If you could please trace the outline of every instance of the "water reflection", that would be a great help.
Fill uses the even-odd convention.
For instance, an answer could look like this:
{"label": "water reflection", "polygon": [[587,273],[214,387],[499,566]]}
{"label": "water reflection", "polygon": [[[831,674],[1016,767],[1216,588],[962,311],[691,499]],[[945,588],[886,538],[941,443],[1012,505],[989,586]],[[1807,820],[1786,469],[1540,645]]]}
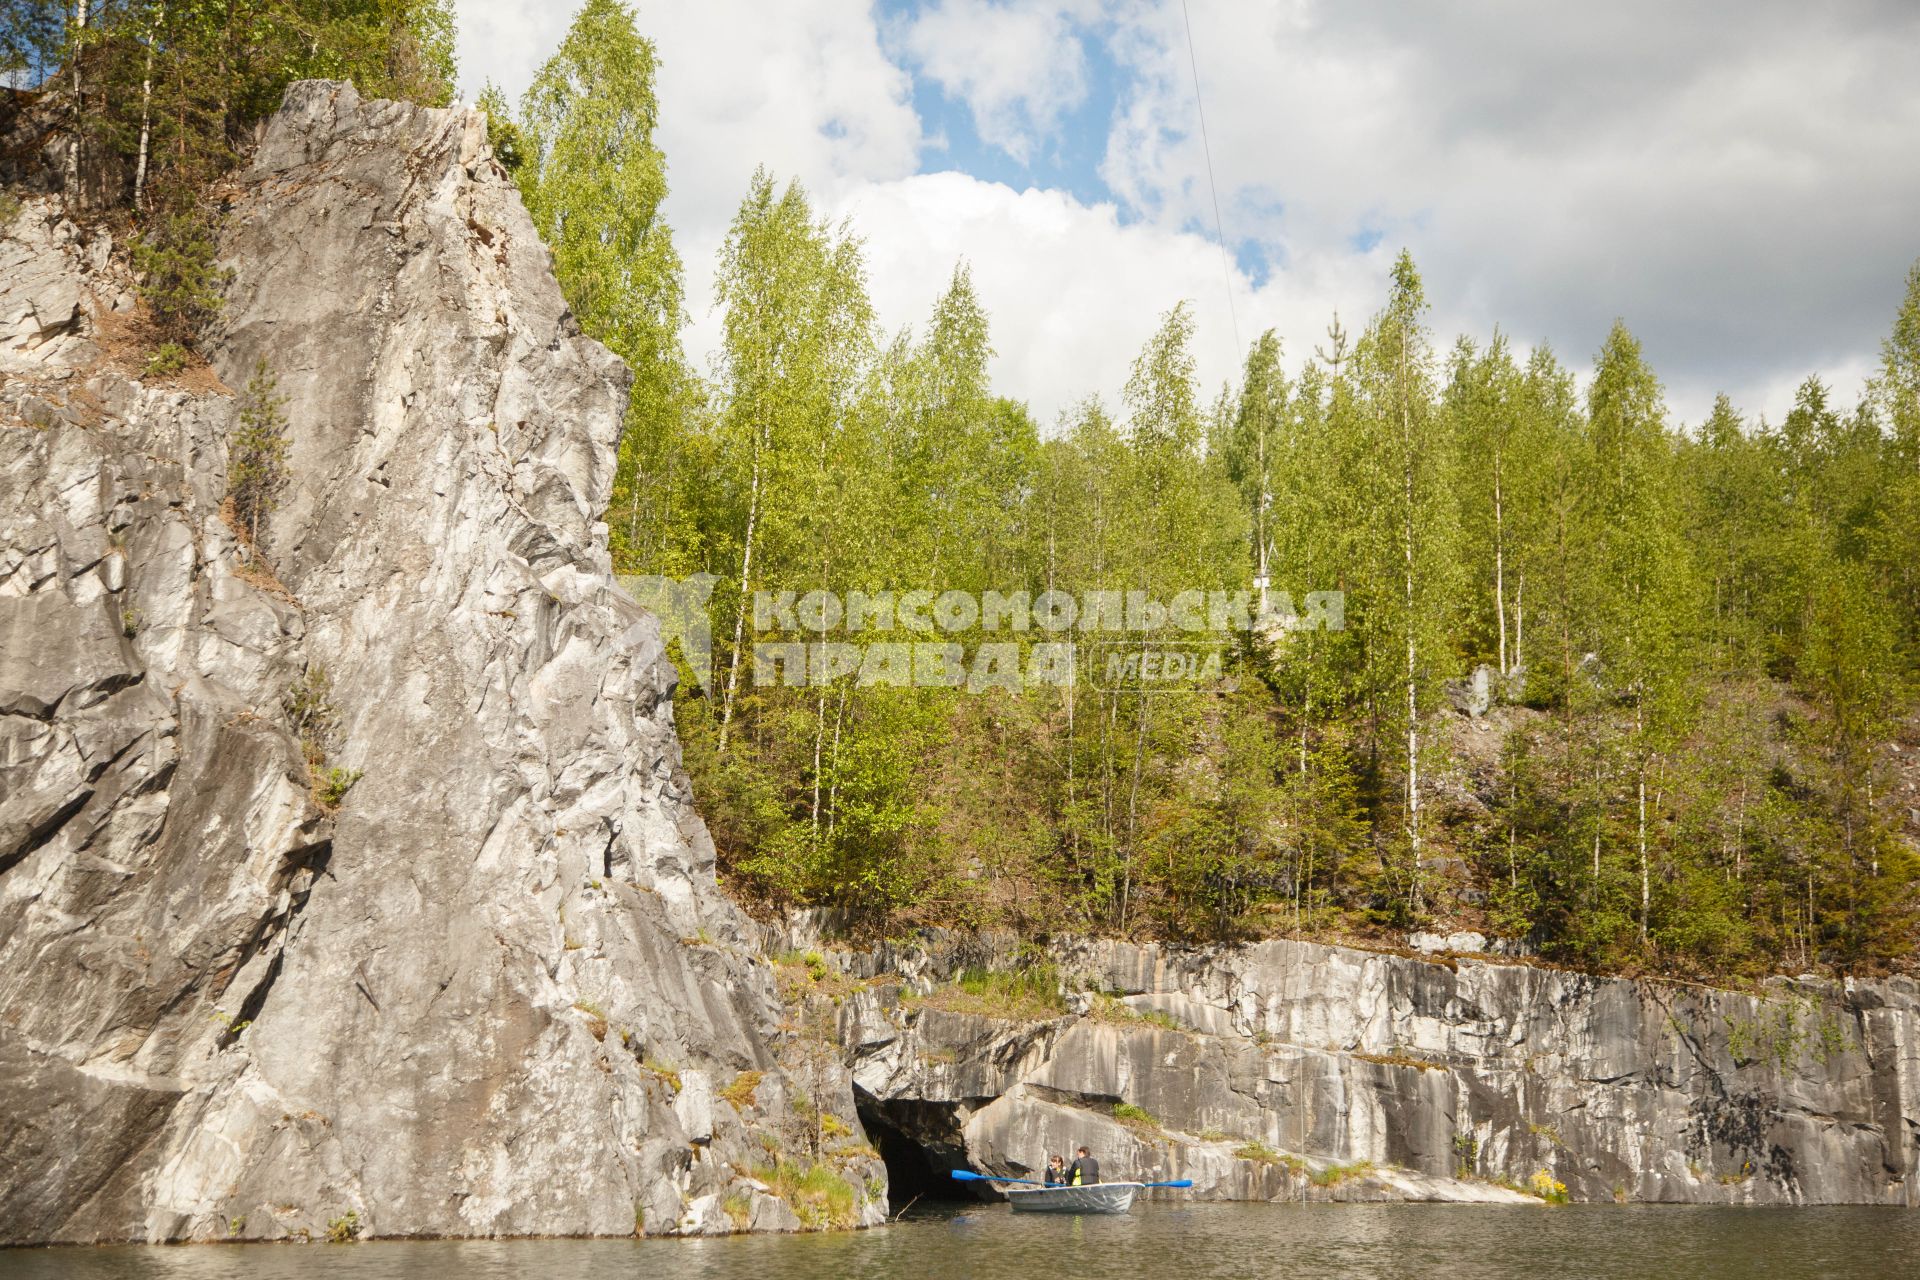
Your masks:
{"label": "water reflection", "polygon": [[1003,1206],[941,1206],[887,1229],[850,1235],[736,1238],[687,1241],[524,1241],[372,1242],[339,1246],[211,1246],[0,1251],[0,1278],[24,1280],[505,1280],[533,1274],[551,1280],[695,1280],[743,1276],[759,1280],[891,1280],[1027,1280],[1039,1273],[1095,1278],[1360,1277],[1364,1280],[1445,1275],[1503,1278],[1688,1276],[1704,1280],[1748,1280],[1756,1274],[1862,1278],[1914,1274],[1920,1250],[1920,1215],[1897,1209],[1838,1208],[1782,1209],[1392,1205],[1240,1205],[1151,1203],[1120,1217],[1013,1215]]}

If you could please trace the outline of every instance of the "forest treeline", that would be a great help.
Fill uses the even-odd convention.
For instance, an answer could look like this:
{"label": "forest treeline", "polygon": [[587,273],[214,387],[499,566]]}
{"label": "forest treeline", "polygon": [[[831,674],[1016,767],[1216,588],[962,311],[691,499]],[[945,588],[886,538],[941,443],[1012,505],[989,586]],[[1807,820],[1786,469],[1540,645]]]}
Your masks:
{"label": "forest treeline", "polygon": [[[1298,351],[1262,334],[1229,387],[1198,385],[1189,308],[1165,309],[1125,381],[1043,425],[991,385],[991,323],[962,264],[924,322],[893,334],[877,324],[856,229],[821,217],[799,184],[753,175],[715,266],[723,338],[710,370],[694,370],[682,352],[684,266],[661,214],[669,170],[657,144],[656,51],[618,0],[589,0],[518,106],[485,93],[496,156],[512,171],[582,326],[630,362],[636,379],[607,519],[620,572],[713,577],[711,681],[696,688],[685,665],[676,712],[687,761],[731,890],[753,905],[833,905],[874,930],[927,922],[1221,939],[1279,932],[1345,937],[1424,926],[1483,928],[1570,964],[1715,973],[1902,967],[1914,956],[1920,762],[1914,713],[1920,650],[1920,266],[1908,275],[1877,372],[1856,405],[1809,376],[1782,421],[1758,420],[1722,398],[1704,423],[1678,423],[1633,333],[1616,324],[1583,377],[1549,346],[1438,337],[1415,263],[1401,255],[1371,316]],[[1344,593],[1344,629],[1239,631],[1223,638],[1220,676],[1183,693],[1101,678],[1013,693],[866,686],[850,674],[792,688],[756,671],[756,592],[1229,592]],[[453,70],[442,4],[278,1],[291,12],[400,33],[346,69],[290,54],[216,110],[175,111],[218,156],[291,74],[349,74],[367,89],[439,100]],[[98,84],[167,57],[132,21],[77,42],[58,5],[42,8],[65,34],[35,56],[64,76],[63,47]],[[157,87],[103,106],[97,136],[120,149],[164,114]],[[1142,299],[1144,329],[1165,302]]]}
{"label": "forest treeline", "polygon": [[[711,686],[684,685],[676,709],[690,771],[733,890],[754,903],[836,905],[878,929],[920,922],[1221,937],[1476,925],[1570,963],[1722,972],[1899,965],[1913,952],[1916,863],[1901,771],[1920,645],[1920,266],[1915,269],[1865,400],[1846,406],[1812,376],[1780,423],[1750,419],[1723,398],[1704,424],[1675,422],[1639,342],[1616,324],[1583,382],[1548,346],[1436,338],[1415,264],[1401,256],[1370,319],[1299,353],[1262,334],[1232,387],[1198,385],[1189,308],[1166,310],[1115,400],[1093,395],[1048,425],[991,386],[991,324],[962,264],[922,325],[888,335],[875,322],[857,231],[823,218],[798,184],[754,174],[716,263],[724,339],[706,377],[682,358],[683,268],[660,212],[668,170],[656,143],[655,50],[617,0],[590,0],[515,112],[492,90],[484,105],[584,326],[633,363],[638,381],[608,521],[622,572],[713,576]],[[1219,680],[1185,694],[1095,678],[1018,693],[871,687],[846,674],[792,688],[754,670],[756,592],[1140,590],[1163,600],[1182,590],[1344,591],[1346,628],[1233,634]]]}
{"label": "forest treeline", "polygon": [[[240,161],[260,121],[277,109],[289,84],[304,77],[351,80],[366,94],[443,106],[452,100],[455,75],[453,0],[9,0],[0,11],[0,83],[11,89],[0,126],[26,111],[60,135],[60,173],[50,175],[73,216],[124,223],[158,346],[151,369],[176,372],[220,306],[221,275],[215,264],[216,183]],[[24,132],[9,140],[16,147],[32,144]]]}

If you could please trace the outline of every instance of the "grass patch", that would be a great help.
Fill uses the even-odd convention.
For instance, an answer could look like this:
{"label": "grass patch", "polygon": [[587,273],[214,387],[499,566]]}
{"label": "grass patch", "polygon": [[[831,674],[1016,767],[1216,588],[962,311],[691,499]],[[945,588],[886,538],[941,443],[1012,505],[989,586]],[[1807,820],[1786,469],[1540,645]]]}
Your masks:
{"label": "grass patch", "polygon": [[643,1069],[667,1085],[675,1094],[682,1089],[682,1080],[676,1068],[669,1063],[649,1057],[643,1059],[641,1065]]}
{"label": "grass patch", "polygon": [[1115,1120],[1130,1129],[1140,1132],[1157,1135],[1162,1131],[1162,1126],[1147,1110],[1134,1104],[1122,1102],[1114,1104],[1112,1113]]}
{"label": "grass patch", "polygon": [[1362,1060],[1399,1067],[1409,1067],[1424,1071],[1445,1069],[1444,1064],[1437,1063],[1399,1053],[1380,1054],[1367,1052],[1355,1052],[1351,1056]]}
{"label": "grass patch", "polygon": [[858,1196],[853,1185],[827,1165],[795,1162],[751,1169],[751,1176],[770,1187],[794,1212],[805,1229],[852,1228],[857,1222]]}
{"label": "grass patch", "polygon": [[763,1077],[761,1071],[743,1071],[738,1073],[732,1082],[718,1091],[718,1096],[730,1104],[736,1112],[743,1111],[755,1105],[757,1089]]}
{"label": "grass patch", "polygon": [[836,1001],[860,989],[863,984],[833,965],[817,950],[784,952],[773,958],[777,985],[784,1002],[794,1005],[813,995],[826,995]]}
{"label": "grass patch", "polygon": [[1067,1010],[1056,967],[1043,963],[1012,971],[971,968],[963,970],[952,984],[923,997],[908,997],[901,1002],[911,1007],[927,1007],[1001,1020],[1044,1021],[1063,1015]]}
{"label": "grass patch", "polygon": [[746,1231],[751,1215],[751,1197],[743,1192],[735,1192],[727,1195],[721,1206],[733,1224],[735,1231]]}
{"label": "grass patch", "polygon": [[1306,1170],[1305,1162],[1298,1156],[1277,1151],[1256,1140],[1249,1140],[1235,1149],[1234,1154],[1236,1158],[1263,1165],[1282,1165],[1297,1174]]}
{"label": "grass patch", "polygon": [[1136,1008],[1120,999],[1102,992],[1093,992],[1087,1016],[1094,1021],[1122,1025],[1147,1025],[1170,1031],[1183,1032],[1189,1029],[1163,1010]]}
{"label": "grass patch", "polygon": [[1360,1161],[1351,1164],[1335,1165],[1312,1175],[1310,1181],[1315,1187],[1331,1188],[1353,1179],[1363,1177],[1372,1172],[1375,1167],[1372,1161]]}

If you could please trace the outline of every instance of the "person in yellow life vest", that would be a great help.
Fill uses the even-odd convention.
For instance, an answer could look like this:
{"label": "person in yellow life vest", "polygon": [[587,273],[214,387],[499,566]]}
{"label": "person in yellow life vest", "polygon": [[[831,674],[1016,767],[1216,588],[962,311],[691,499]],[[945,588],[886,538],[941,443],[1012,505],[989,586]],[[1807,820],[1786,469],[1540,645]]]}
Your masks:
{"label": "person in yellow life vest", "polygon": [[1096,1184],[1101,1181],[1098,1161],[1089,1155],[1089,1150],[1084,1144],[1076,1148],[1076,1158],[1068,1170],[1067,1183],[1075,1186]]}

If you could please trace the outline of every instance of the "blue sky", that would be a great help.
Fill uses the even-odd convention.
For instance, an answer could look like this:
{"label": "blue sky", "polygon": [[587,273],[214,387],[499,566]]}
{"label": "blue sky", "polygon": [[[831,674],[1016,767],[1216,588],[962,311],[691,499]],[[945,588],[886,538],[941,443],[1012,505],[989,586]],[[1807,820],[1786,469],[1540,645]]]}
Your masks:
{"label": "blue sky", "polygon": [[912,106],[926,135],[920,166],[922,171],[954,170],[1019,190],[1031,187],[1061,189],[1087,204],[1114,199],[1100,175],[1109,130],[1130,77],[1112,58],[1107,38],[1110,25],[1100,21],[1073,24],[1085,80],[1077,103],[1062,113],[1042,143],[1026,157],[1016,157],[1007,148],[983,140],[975,122],[974,106],[963,91],[949,87],[920,67],[899,33],[929,6],[916,0],[884,0],[875,7],[885,49],[912,73]]}
{"label": "blue sky", "polygon": [[[1900,1],[1628,0],[1576,9],[1512,0],[1190,0],[1192,46],[1179,0],[658,0],[638,4],[639,25],[661,50],[661,141],[670,165],[668,215],[688,267],[689,351],[700,361],[718,338],[708,299],[714,251],[756,165],[803,182],[823,213],[850,218],[865,241],[875,308],[889,328],[916,324],[963,259],[994,318],[995,380],[1046,419],[1090,393],[1115,400],[1130,360],[1165,310],[1184,299],[1195,309],[1200,374],[1211,394],[1263,328],[1277,330],[1293,363],[1309,354],[1335,312],[1353,329],[1379,305],[1393,254],[1408,247],[1425,276],[1437,342],[1504,331],[1522,345],[1545,341],[1582,370],[1617,316],[1644,340],[1678,420],[1699,421],[1722,389],[1749,413],[1782,416],[1803,376],[1823,371],[1847,400],[1873,368],[1910,263],[1920,255],[1919,81],[1909,65],[1920,40],[1920,5]],[[456,0],[468,89],[491,77],[515,95],[563,32],[568,12],[498,0]],[[1222,264],[1193,99],[1197,62],[1231,266]]]}

